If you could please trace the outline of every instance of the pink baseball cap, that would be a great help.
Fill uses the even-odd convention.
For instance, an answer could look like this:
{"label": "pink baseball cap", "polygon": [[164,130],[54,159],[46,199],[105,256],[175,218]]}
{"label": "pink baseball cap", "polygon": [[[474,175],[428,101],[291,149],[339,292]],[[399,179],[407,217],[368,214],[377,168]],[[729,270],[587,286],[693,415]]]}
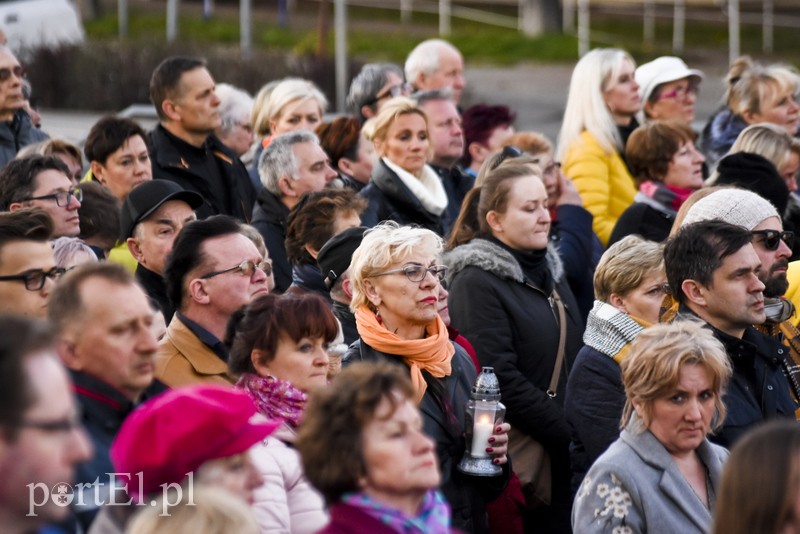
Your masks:
{"label": "pink baseball cap", "polygon": [[[109,451],[116,472],[128,476],[129,496],[135,501],[159,490],[163,484],[178,483],[207,461],[243,453],[272,433],[283,422],[267,419],[258,413],[253,401],[243,392],[228,387],[213,385],[198,385],[173,389],[141,405],[126,418]],[[141,472],[141,496],[139,490],[140,478],[136,475]]]}

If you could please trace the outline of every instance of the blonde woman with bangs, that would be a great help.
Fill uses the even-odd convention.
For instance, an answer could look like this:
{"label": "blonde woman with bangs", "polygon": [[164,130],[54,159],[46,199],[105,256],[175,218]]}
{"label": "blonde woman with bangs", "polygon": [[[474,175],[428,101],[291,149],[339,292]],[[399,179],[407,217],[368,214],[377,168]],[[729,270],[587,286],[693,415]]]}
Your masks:
{"label": "blonde woman with bangs", "polygon": [[597,460],[587,474],[577,494],[572,515],[573,531],[583,533],[607,532],[704,534],[710,531],[723,465],[728,456],[727,450],[710,442],[706,435],[721,427],[726,414],[722,398],[732,370],[723,346],[700,321],[677,321],[670,324],[655,325],[642,332],[632,344],[629,356],[622,363],[622,378],[627,399],[623,411],[621,436]]}
{"label": "blonde woman with bangs", "polygon": [[635,63],[628,53],[619,49],[595,49],[586,54],[577,64],[573,72],[561,131],[559,136],[556,160],[561,161],[564,174],[573,181],[583,201],[583,205],[593,216],[593,229],[605,247],[618,218],[633,203],[636,192],[634,181],[623,159],[626,139],[638,124],[634,116],[642,109],[639,87],[634,78]]}

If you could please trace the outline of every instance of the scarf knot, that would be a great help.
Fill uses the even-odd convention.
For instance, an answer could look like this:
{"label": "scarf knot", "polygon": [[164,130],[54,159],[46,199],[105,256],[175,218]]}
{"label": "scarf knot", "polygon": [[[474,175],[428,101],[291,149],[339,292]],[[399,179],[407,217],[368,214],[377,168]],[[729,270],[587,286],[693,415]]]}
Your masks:
{"label": "scarf knot", "polygon": [[255,403],[259,412],[270,419],[280,419],[286,421],[293,429],[299,426],[308,398],[306,394],[287,381],[281,380],[271,376],[265,377],[250,373],[244,373],[235,385],[244,391]]}

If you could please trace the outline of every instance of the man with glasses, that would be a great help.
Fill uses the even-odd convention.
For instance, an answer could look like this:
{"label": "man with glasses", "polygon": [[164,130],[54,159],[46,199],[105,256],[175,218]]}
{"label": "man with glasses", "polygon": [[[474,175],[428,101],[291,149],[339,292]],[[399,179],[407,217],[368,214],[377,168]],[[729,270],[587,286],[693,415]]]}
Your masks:
{"label": "man with glasses", "polygon": [[120,221],[121,237],[126,240],[128,249],[137,262],[135,275],[137,280],[163,313],[166,324],[170,322],[175,312],[169,301],[163,276],[165,263],[177,236],[185,225],[196,220],[195,209],[202,205],[203,199],[196,192],[183,190],[178,184],[165,180],[153,180],[143,183],[132,190],[123,203]]}
{"label": "man with glasses", "polygon": [[52,232],[52,222],[46,213],[37,209],[26,209],[10,213],[0,213],[0,312],[37,317],[45,317],[47,313],[48,298],[57,280],[64,273],[63,269],[56,268],[52,250],[48,241]]}
{"label": "man with glasses", "polygon": [[364,121],[377,115],[383,105],[392,98],[399,96],[410,96],[412,87],[404,81],[404,75],[402,70],[399,66],[389,63],[376,64],[365,64],[361,70],[352,80],[346,100],[348,112]]}
{"label": "man with glasses", "polygon": [[228,371],[227,350],[223,342],[228,321],[234,313],[257,297],[269,292],[267,278],[273,267],[263,260],[254,243],[241,233],[240,223],[226,216],[216,216],[200,221],[194,221],[185,226],[175,241],[165,269],[165,277],[170,301],[177,311],[160,343],[156,366],[156,377],[171,388],[201,382],[232,385],[236,380]]}
{"label": "man with glasses", "polygon": [[96,484],[83,490],[83,502],[86,506],[77,511],[85,532],[98,510],[97,506],[110,498],[109,474],[114,472],[109,453],[110,446],[125,419],[138,404],[165,389],[154,381],[154,359],[157,343],[153,328],[154,312],[147,297],[129,272],[119,265],[109,262],[92,262],[80,266],[63,277],[52,293],[48,309],[48,317],[58,333],[58,353],[68,368],[81,410],[81,418],[95,448],[92,458],[79,466],[77,481],[88,484]]}
{"label": "man with glasses", "polygon": [[28,207],[40,208],[49,215],[53,223],[53,232],[51,239],[62,237],[77,237],[80,231],[79,209],[81,205],[82,193],[80,189],[72,185],[66,165],[58,157],[34,155],[9,162],[0,172],[0,210],[13,212]]}
{"label": "man with glasses", "polygon": [[788,349],[776,340],[756,330],[752,325],[763,323],[766,318],[764,292],[765,285],[758,277],[764,268],[754,247],[753,233],[742,226],[713,219],[683,225],[678,233],[667,242],[664,253],[666,274],[672,295],[680,303],[676,320],[699,319],[705,322],[725,348],[733,372],[724,400],[728,410],[722,429],[710,439],[729,448],[749,429],[769,419],[782,417],[793,418],[800,405],[793,396],[785,371],[784,362],[788,356]]}
{"label": "man with glasses", "polygon": [[29,115],[24,108],[26,101],[23,91],[23,82],[25,75],[25,70],[8,47],[0,44],[0,169],[13,159],[22,147],[48,139],[47,134],[34,126]]}
{"label": "man with glasses", "polygon": [[0,404],[4,407],[0,412],[0,471],[3,475],[3,481],[0,485],[0,532],[11,534],[35,532],[45,524],[67,520],[70,508],[57,502],[51,495],[55,495],[59,484],[73,485],[77,465],[91,457],[92,447],[79,422],[78,411],[66,372],[56,356],[53,335],[46,323],[16,316],[0,315]]}

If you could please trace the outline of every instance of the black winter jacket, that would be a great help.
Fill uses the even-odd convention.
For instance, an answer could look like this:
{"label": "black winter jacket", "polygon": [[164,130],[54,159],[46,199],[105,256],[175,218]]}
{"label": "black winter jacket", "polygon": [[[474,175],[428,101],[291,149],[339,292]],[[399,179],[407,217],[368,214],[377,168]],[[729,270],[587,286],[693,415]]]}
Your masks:
{"label": "black winter jacket", "polygon": [[264,239],[272,263],[275,283],[275,292],[282,293],[292,284],[292,268],[288,259],[285,247],[286,228],[289,210],[275,195],[263,188],[259,192],[253,212],[252,226],[258,229]]}
{"label": "black winter jacket", "polygon": [[206,202],[196,210],[197,218],[203,219],[216,214],[230,215],[245,223],[250,221],[256,193],[244,166],[235,154],[213,134],[209,135],[203,147],[207,155],[207,159],[203,164],[191,163],[192,159],[186,154],[182,153],[182,145],[186,143],[172,135],[163,126],[159,125],[148,134],[148,148],[152,163],[154,179],[166,179],[177,183],[187,190],[198,192]]}
{"label": "black winter jacket", "polygon": [[368,206],[361,216],[362,226],[372,227],[383,221],[390,220],[395,221],[401,225],[416,225],[430,230],[443,237],[444,232],[442,215],[436,215],[425,209],[420,201],[402,181],[383,161],[379,160],[378,164],[374,167],[371,182],[358,194],[368,200]]}
{"label": "black winter jacket", "polygon": [[[454,344],[456,351],[451,362],[451,375],[439,380],[446,392],[446,400],[453,412],[449,414],[445,412],[430,383],[419,406],[423,419],[424,430],[435,442],[442,478],[441,489],[452,510],[452,526],[465,532],[484,533],[489,532],[485,504],[496,498],[504,489],[510,475],[509,464],[505,464],[503,477],[471,477],[458,472],[457,467],[466,449],[464,429],[465,419],[465,408],[477,376],[473,363],[463,348]],[[388,362],[406,366],[400,357],[375,350],[360,339],[351,345],[343,360],[343,365],[350,365],[359,361]]]}

